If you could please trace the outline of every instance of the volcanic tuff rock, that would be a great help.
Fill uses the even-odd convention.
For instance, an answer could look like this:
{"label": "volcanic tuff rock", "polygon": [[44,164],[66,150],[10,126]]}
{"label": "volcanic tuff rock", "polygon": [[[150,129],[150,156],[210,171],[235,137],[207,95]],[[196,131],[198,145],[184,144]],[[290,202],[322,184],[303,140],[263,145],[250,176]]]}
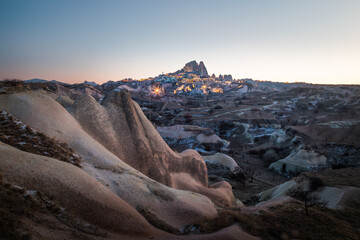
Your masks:
{"label": "volcanic tuff rock", "polygon": [[88,95],[84,95],[75,100],[75,106],[74,115],[86,131],[99,142],[114,154],[131,166],[155,180],[172,187],[171,173],[184,172],[188,173],[204,186],[207,186],[207,179],[206,166],[197,152],[193,150],[188,150],[178,154],[173,152],[167,145],[156,130],[152,124],[145,116],[136,102],[132,101],[129,92],[125,90],[117,90],[109,93],[104,99],[101,105]]}
{"label": "volcanic tuff rock", "polygon": [[193,73],[202,76],[208,76],[208,73],[206,68],[203,62],[201,60],[199,64],[194,60],[186,64],[182,70],[183,71],[189,73]]}
{"label": "volcanic tuff rock", "polygon": [[197,142],[201,144],[205,143],[223,143],[224,141],[212,131],[208,128],[203,128],[198,126],[192,125],[172,125],[174,126],[162,127],[158,127],[156,128],[160,135],[164,138],[179,139],[183,139],[190,138],[196,136],[196,138]]}
{"label": "volcanic tuff rock", "polygon": [[227,167],[233,172],[240,169],[240,168],[236,162],[233,158],[225,154],[221,153],[216,153],[216,154],[208,156],[203,156],[203,159],[212,163],[219,164],[223,165],[223,166]]}
{"label": "volcanic tuff rock", "polygon": [[[320,187],[320,188],[313,192],[314,195],[318,197],[321,202],[325,202],[327,207],[333,209],[340,209],[345,207],[349,205],[353,202],[360,197],[360,188],[355,187],[343,186],[335,186],[337,187],[329,186]],[[267,201],[276,199],[288,195],[292,191],[298,188],[306,190],[309,189],[309,180],[305,178],[296,181],[292,180],[286,182],[273,188],[272,188],[260,193],[259,196],[260,201]]]}
{"label": "volcanic tuff rock", "polygon": [[75,101],[75,106],[74,115],[78,120],[82,126],[90,135],[114,154],[128,164],[151,178],[164,184],[170,187],[197,192],[209,197],[217,204],[224,206],[230,206],[235,203],[232,192],[218,188],[208,188],[206,164],[198,152],[189,149],[179,153],[173,152],[165,142],[152,124],[145,116],[137,103],[132,100],[128,91],[118,89],[109,93],[102,102],[102,105],[98,104],[91,96],[83,95]]}
{"label": "volcanic tuff rock", "polygon": [[313,151],[309,151],[302,149],[301,151],[295,152],[292,153],[285,158],[277,161],[273,163],[269,166],[269,169],[272,169],[280,173],[284,172],[297,173],[303,172],[312,170],[311,169],[311,168],[315,168],[320,165],[324,165],[328,162],[326,162],[326,157],[320,154]]}
{"label": "volcanic tuff rock", "polygon": [[[49,196],[59,203],[69,211],[89,222],[105,228],[119,232],[125,232],[133,234],[149,234],[153,229],[149,224],[135,209],[93,178],[80,169],[70,164],[51,158],[28,153],[14,148],[0,142],[0,171],[6,180],[24,188],[39,191]],[[126,218],[126,223],[122,220]],[[117,223],[122,221],[122,225]],[[88,192],[91,188],[91,194]]]}
{"label": "volcanic tuff rock", "polygon": [[[188,150],[180,154],[174,153],[161,138],[153,126],[146,118],[137,104],[132,101],[127,91],[114,91],[104,99],[103,105],[98,104],[92,96],[84,95],[75,101],[72,112],[80,120],[78,121],[57,102],[42,91],[0,95],[0,108],[8,112],[21,121],[38,131],[67,144],[83,159],[82,168],[84,172],[101,183],[134,208],[141,209],[148,209],[159,219],[176,228],[182,227],[216,217],[217,213],[213,202],[223,206],[232,206],[235,202],[230,188],[225,184],[221,187],[208,188],[206,166],[200,155],[196,151]],[[147,177],[127,164],[115,154],[111,153],[109,149],[114,150],[114,146],[120,149],[116,154],[123,154],[125,160],[134,159],[133,165],[150,175],[157,177],[176,189],[168,187]],[[132,158],[131,153],[135,153],[141,160]],[[177,190],[178,189],[189,190],[193,192]],[[39,179],[32,181],[35,185]],[[152,170],[146,172],[147,167]],[[78,110],[81,105],[83,110]],[[151,165],[157,166],[159,170]]]}
{"label": "volcanic tuff rock", "polygon": [[[147,208],[156,215],[156,217],[177,228],[207,219],[214,218],[217,214],[214,204],[206,197],[199,194],[173,189],[159,183],[151,179],[129,166],[86,133],[77,121],[58,103],[43,92],[24,92],[26,93],[8,94],[0,95],[0,108],[5,110],[21,121],[38,131],[42,132],[48,136],[66,143],[83,159],[82,168],[88,175],[95,177],[97,181],[108,187],[112,192],[135,208]],[[105,133],[111,133],[111,129],[103,129]],[[98,109],[103,109],[99,104]],[[215,191],[218,189],[210,189],[209,190]]]}
{"label": "volcanic tuff rock", "polygon": [[[78,231],[91,235],[88,239],[101,239],[105,236],[109,239],[230,239],[238,240],[243,239],[257,239],[242,231],[236,224],[214,233],[202,235],[195,235],[175,236],[159,230],[152,226],[131,206],[105,186],[84,171],[70,164],[51,158],[21,151],[0,142],[0,174],[8,182],[2,186],[9,186],[17,195],[8,191],[2,194],[13,194],[11,200],[20,200],[16,198],[22,196],[32,206],[27,206],[10,214],[11,210],[2,208],[2,213],[6,217],[3,221],[9,221],[8,217],[15,214],[21,221],[21,226],[16,225],[14,230],[31,232],[31,239],[51,239],[55,237],[65,239],[79,239]],[[187,203],[178,201],[181,196],[174,194],[175,200],[168,202],[164,200],[160,204],[168,211],[169,204],[175,204],[179,205],[171,209],[176,217],[186,216],[188,223],[192,217],[198,218],[197,214],[193,215],[191,210],[181,209],[182,205]],[[148,188],[164,196],[169,193],[154,186]],[[202,200],[197,194],[181,191],[183,196],[187,194],[197,201]],[[147,199],[147,209],[151,209],[153,199]],[[193,211],[197,208],[201,209],[201,203],[192,205]],[[44,210],[33,207],[37,204],[44,204]],[[53,222],[53,218],[58,219],[59,223]],[[12,226],[4,231],[11,231]],[[151,212],[157,217],[157,212]],[[139,194],[136,198],[143,198]],[[139,187],[139,182],[134,188]],[[14,204],[12,201],[7,204]],[[69,230],[72,234],[68,235]],[[19,220],[15,218],[16,223]],[[141,181],[140,177],[137,182]],[[19,204],[24,202],[16,202]]]}

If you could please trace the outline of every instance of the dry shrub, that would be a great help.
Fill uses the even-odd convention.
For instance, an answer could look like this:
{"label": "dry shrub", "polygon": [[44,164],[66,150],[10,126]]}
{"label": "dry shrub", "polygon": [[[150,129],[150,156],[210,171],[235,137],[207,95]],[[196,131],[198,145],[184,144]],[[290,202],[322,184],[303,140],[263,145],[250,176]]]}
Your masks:
{"label": "dry shrub", "polygon": [[104,238],[108,237],[108,234],[94,225],[87,223],[67,212],[66,210],[56,203],[52,202],[49,197],[38,191],[33,195],[31,194],[25,194],[27,189],[16,187],[10,183],[6,182],[0,178],[0,239],[13,240],[26,240],[36,238],[43,234],[39,234],[39,229],[47,229],[51,229],[52,235],[63,234],[69,236],[67,233],[73,234],[79,237],[75,239],[94,239],[84,234],[87,234]]}

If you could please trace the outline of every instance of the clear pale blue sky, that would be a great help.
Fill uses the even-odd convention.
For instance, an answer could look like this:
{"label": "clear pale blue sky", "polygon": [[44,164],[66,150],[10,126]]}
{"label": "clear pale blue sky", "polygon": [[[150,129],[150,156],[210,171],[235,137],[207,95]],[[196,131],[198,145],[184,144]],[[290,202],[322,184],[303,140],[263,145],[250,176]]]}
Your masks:
{"label": "clear pale blue sky", "polygon": [[138,78],[155,76],[162,72],[173,72],[182,67],[187,62],[193,60],[204,61],[209,73],[222,74],[231,74],[237,78],[248,78],[276,81],[301,81],[317,83],[345,83],[360,84],[360,0],[201,0],[81,0],[0,0],[0,79],[7,78],[29,79],[33,78],[54,79],[66,82],[82,82],[86,80],[100,83],[110,80],[119,80],[127,77]]}

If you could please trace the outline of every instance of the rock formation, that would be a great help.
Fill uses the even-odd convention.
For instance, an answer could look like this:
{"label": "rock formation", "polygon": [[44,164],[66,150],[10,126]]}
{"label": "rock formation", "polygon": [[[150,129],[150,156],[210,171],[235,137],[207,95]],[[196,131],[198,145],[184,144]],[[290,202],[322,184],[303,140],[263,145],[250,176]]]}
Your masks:
{"label": "rock formation", "polygon": [[[207,186],[207,180],[206,167],[199,154],[195,151],[189,150],[179,154],[174,153],[167,145],[156,130],[152,124],[145,116],[136,102],[132,101],[129,93],[125,90],[118,90],[111,92],[106,96],[101,105],[88,95],[83,95],[75,101],[74,116],[82,126],[90,135],[114,154],[131,166],[153,179],[171,187],[172,185],[171,172],[185,172],[190,174],[199,182],[204,186]],[[104,132],[105,128],[109,132]]]}
{"label": "rock formation", "polygon": [[223,77],[224,81],[233,81],[232,75],[228,74],[230,75],[226,75],[226,73]]}
{"label": "rock formation", "polygon": [[195,60],[188,63],[187,63],[181,71],[185,72],[186,73],[191,73],[196,74],[200,76],[208,76],[208,73],[206,68],[203,62],[201,60],[199,64],[195,61]]}
{"label": "rock formation", "polygon": [[220,143],[225,144],[226,140],[223,140],[208,128],[204,128],[194,125],[172,125],[174,126],[164,127],[158,127],[156,128],[159,133],[163,138],[179,139],[184,139],[192,137],[196,137],[196,139],[199,144],[204,144],[211,143],[215,144]]}
{"label": "rock formation", "polygon": [[203,62],[204,61],[200,61],[199,66],[200,72],[200,76],[208,76],[208,73],[206,68]]}
{"label": "rock formation", "polygon": [[273,163],[269,166],[269,169],[272,169],[280,173],[290,173],[295,174],[311,170],[311,168],[315,168],[319,166],[320,165],[324,165],[328,162],[326,162],[326,157],[320,154],[313,151],[308,151],[303,149],[297,152],[294,152],[283,159],[281,159]]}
{"label": "rock formation", "polygon": [[[318,196],[320,201],[326,202],[326,207],[333,209],[340,209],[350,204],[356,200],[354,199],[359,199],[360,193],[360,188],[355,187],[343,186],[335,186],[337,187],[329,186],[324,186],[314,191],[314,195]],[[305,178],[297,181],[293,180],[288,181],[282,184],[270,189],[260,193],[259,196],[261,201],[270,201],[275,199],[279,199],[289,194],[291,191],[300,187],[307,189],[309,188],[309,180]]]}
{"label": "rock formation", "polygon": [[[148,223],[135,209],[93,178],[80,169],[70,164],[58,160],[21,151],[0,142],[0,171],[6,180],[24,188],[38,191],[52,198],[63,207],[72,213],[79,216],[86,221],[114,231],[135,234],[143,234],[151,232],[151,227]],[[126,223],[122,220],[126,218]],[[122,221],[122,225],[117,223]],[[88,193],[91,188],[91,194]]]}
{"label": "rock formation", "polygon": [[[175,153],[167,146],[151,123],[146,118],[137,104],[131,100],[129,93],[125,90],[111,92],[104,100],[102,105],[98,104],[95,99],[88,95],[84,95],[77,99],[71,109],[76,119],[62,106],[44,92],[27,92],[12,94],[4,94],[0,96],[0,109],[3,109],[25,124],[50,137],[68,144],[83,160],[81,169],[77,169],[103,185],[118,197],[139,211],[144,210],[152,213],[156,218],[177,229],[192,224],[216,217],[217,213],[214,203],[220,206],[234,206],[235,202],[230,186],[224,182],[209,188],[207,184],[207,175],[206,166],[202,158],[196,151],[188,150],[180,154]],[[38,186],[41,177],[31,180],[33,187]],[[1,173],[7,169],[7,163],[1,160]],[[21,172],[12,172],[19,175],[12,178],[21,178]],[[168,186],[164,185],[146,176],[155,178]],[[191,192],[176,189],[190,190]],[[2,157],[4,153],[0,148]],[[91,191],[83,194],[91,194]],[[40,163],[37,168],[41,168]],[[130,166],[134,166],[137,170]]]}
{"label": "rock formation", "polygon": [[230,169],[230,171],[234,172],[239,170],[240,168],[236,162],[233,158],[225,154],[221,153],[216,153],[216,154],[208,156],[203,156],[203,158],[205,161],[209,161],[210,163],[219,164],[224,166]]}

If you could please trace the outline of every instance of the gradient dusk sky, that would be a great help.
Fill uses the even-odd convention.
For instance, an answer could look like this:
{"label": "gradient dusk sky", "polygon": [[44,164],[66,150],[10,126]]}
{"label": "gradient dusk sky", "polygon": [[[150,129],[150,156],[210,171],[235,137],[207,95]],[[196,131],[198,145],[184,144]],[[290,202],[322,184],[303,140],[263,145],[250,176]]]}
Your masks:
{"label": "gradient dusk sky", "polygon": [[173,72],[183,67],[185,63],[193,60],[204,61],[209,73],[222,74],[231,74],[236,78],[250,78],[261,80],[292,82],[305,82],[333,84],[360,84],[360,0],[190,0],[15,0],[0,0],[0,79],[9,78],[27,79],[38,78],[74,83],[86,81],[94,81],[98,83],[130,77],[136,79],[156,76],[161,73]]}

